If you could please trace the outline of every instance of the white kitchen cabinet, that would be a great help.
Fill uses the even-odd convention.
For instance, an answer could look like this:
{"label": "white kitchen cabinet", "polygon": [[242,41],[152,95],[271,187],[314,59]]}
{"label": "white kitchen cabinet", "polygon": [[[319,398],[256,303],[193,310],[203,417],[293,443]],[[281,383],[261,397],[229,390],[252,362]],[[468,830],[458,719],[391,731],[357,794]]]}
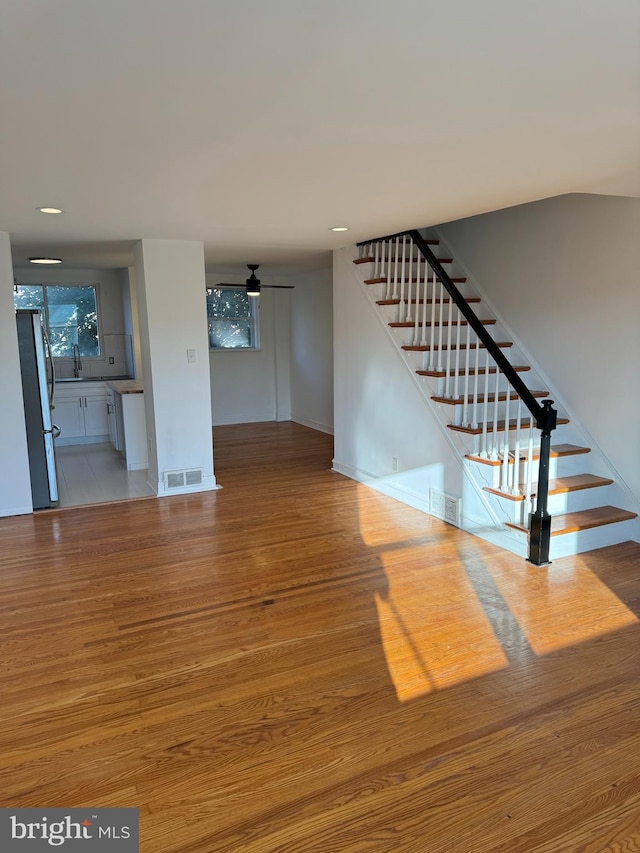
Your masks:
{"label": "white kitchen cabinet", "polygon": [[107,387],[107,410],[109,430],[109,439],[116,450],[120,452],[124,452],[124,434],[120,395],[116,393],[113,389]]}
{"label": "white kitchen cabinet", "polygon": [[106,387],[104,382],[86,382],[81,383],[57,383],[52,415],[53,421],[61,430],[60,436],[55,440],[58,445],[89,443],[105,441],[109,434]]}
{"label": "white kitchen cabinet", "polygon": [[148,466],[146,423],[142,384],[135,380],[109,382],[107,387],[109,419],[109,433],[112,444],[124,457],[127,470],[145,470]]}

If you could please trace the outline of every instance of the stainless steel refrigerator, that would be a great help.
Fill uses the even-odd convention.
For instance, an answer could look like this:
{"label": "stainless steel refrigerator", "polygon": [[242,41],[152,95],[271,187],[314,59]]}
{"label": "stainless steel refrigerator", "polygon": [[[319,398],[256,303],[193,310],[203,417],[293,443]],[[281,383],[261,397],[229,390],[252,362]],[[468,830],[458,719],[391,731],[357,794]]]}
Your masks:
{"label": "stainless steel refrigerator", "polygon": [[44,330],[40,312],[36,310],[17,310],[16,315],[28,449],[33,505],[34,509],[50,507],[58,500],[58,493],[53,439],[60,431],[52,424],[52,413],[55,384],[55,375],[53,361]]}

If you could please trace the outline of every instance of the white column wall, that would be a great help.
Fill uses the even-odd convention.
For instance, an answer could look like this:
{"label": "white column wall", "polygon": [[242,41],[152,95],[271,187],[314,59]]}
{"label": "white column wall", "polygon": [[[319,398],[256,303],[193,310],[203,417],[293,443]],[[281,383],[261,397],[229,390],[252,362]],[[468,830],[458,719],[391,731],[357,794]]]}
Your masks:
{"label": "white column wall", "polygon": [[9,233],[0,232],[0,365],[0,396],[2,415],[2,441],[0,445],[0,516],[6,516],[30,513],[33,511],[20,365],[13,297],[13,271]]}
{"label": "white column wall", "polygon": [[549,199],[449,223],[438,228],[455,258],[463,263],[517,338],[548,377],[564,406],[584,427],[636,497],[640,501],[640,403],[638,377],[640,349],[640,199],[575,194]]}
{"label": "white column wall", "polygon": [[[207,323],[204,305],[205,283],[203,245],[199,242],[143,239],[135,245],[135,273],[138,301],[147,434],[149,442],[149,483],[159,495],[206,490],[216,488],[213,464]],[[167,490],[164,485],[164,472],[189,470],[203,468],[203,485]],[[195,350],[195,363],[188,363],[187,350]]]}
{"label": "white column wall", "polygon": [[333,271],[329,269],[290,277],[296,288],[292,290],[291,311],[291,419],[296,422],[331,434],[334,430],[333,391]]}

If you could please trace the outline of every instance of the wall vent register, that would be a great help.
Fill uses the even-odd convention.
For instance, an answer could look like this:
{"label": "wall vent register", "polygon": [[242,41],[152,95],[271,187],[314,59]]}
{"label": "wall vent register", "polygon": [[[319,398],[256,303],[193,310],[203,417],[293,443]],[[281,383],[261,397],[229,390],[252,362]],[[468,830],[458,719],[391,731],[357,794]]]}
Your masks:
{"label": "wall vent register", "polygon": [[203,469],[187,469],[185,470],[165,472],[164,477],[165,488],[170,489],[187,487],[201,485],[203,481]]}

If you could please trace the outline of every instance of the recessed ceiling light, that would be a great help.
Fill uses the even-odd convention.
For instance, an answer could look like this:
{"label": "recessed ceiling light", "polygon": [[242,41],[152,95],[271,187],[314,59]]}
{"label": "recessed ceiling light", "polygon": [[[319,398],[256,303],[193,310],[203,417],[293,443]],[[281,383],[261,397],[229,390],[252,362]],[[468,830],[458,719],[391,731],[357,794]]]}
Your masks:
{"label": "recessed ceiling light", "polygon": [[45,214],[60,214],[64,211],[62,209],[54,207],[39,207],[38,210]]}
{"label": "recessed ceiling light", "polygon": [[57,264],[62,263],[62,259],[57,258],[43,257],[30,257],[29,261],[34,264],[41,264],[45,265],[50,264]]}
{"label": "recessed ceiling light", "polygon": [[349,228],[345,226],[334,226],[336,227],[332,227],[328,230],[335,232],[344,232],[349,230]]}

